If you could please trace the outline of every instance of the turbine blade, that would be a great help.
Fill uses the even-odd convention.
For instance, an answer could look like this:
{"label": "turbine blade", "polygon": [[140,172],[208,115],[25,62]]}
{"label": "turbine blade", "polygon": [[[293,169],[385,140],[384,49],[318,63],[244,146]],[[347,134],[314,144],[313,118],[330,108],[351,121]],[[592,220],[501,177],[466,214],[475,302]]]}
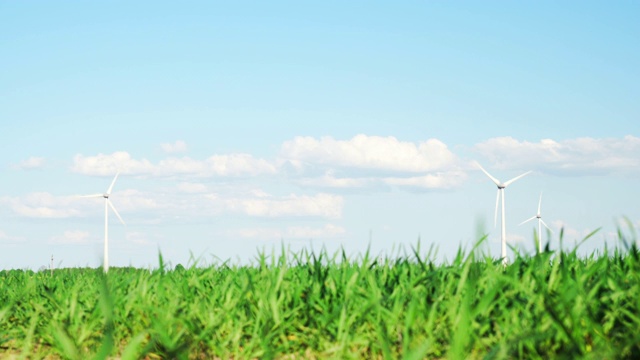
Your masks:
{"label": "turbine blade", "polygon": [[547,224],[541,219],[540,218],[541,223],[552,233],[553,233],[553,230],[547,226]]}
{"label": "turbine blade", "polygon": [[499,186],[500,185],[500,181],[488,173],[479,163],[475,162],[476,167],[477,166],[497,185],[495,186]]}
{"label": "turbine blade", "polygon": [[522,174],[504,183],[505,188],[506,187],[510,185],[510,184],[523,177],[531,173],[533,171],[529,171],[527,172]]}
{"label": "turbine blade", "polygon": [[117,172],[117,173],[114,178],[108,189],[106,193],[109,194],[111,194],[113,188],[118,177],[120,172]]}
{"label": "turbine blade", "polygon": [[107,204],[108,202],[109,206],[113,211],[122,224],[126,226],[125,222],[123,220],[115,208],[109,200],[107,198]]}
{"label": "turbine blade", "polygon": [[518,226],[522,225],[528,222],[537,218],[537,216],[534,216],[520,223]]}
{"label": "turbine blade", "polygon": [[494,228],[497,227],[497,222],[498,208],[500,197],[500,189],[498,189],[496,199],[495,211],[494,216]]}
{"label": "turbine blade", "polygon": [[539,198],[539,202],[537,214],[540,214],[541,210],[541,203],[542,191]]}
{"label": "turbine blade", "polygon": [[74,197],[83,198],[97,198],[102,197],[105,195],[103,194],[94,194],[90,195],[77,195]]}

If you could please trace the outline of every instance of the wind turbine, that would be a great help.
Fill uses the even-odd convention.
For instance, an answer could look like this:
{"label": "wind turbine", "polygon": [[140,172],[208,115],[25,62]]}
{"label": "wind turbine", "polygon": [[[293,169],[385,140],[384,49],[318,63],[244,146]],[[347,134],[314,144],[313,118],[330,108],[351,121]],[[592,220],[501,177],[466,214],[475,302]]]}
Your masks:
{"label": "wind turbine", "polygon": [[519,226],[537,218],[538,220],[538,252],[541,252],[541,240],[542,236],[541,229],[541,224],[545,226],[550,232],[553,232],[542,219],[541,212],[541,202],[542,192],[540,195],[537,213],[536,215],[526,220],[519,224]]}
{"label": "wind turbine", "polygon": [[475,164],[494,182],[498,189],[497,193],[494,220],[494,227],[497,225],[498,202],[502,199],[501,208],[501,257],[503,261],[503,265],[507,263],[506,243],[506,234],[505,211],[505,198],[504,189],[517,180],[531,173],[531,171],[522,174],[508,181],[503,183],[488,173],[480,164],[476,162]]}
{"label": "wind turbine", "polygon": [[119,175],[119,171],[115,176],[109,187],[105,193],[101,194],[96,194],[79,196],[85,198],[99,198],[101,197],[105,199],[105,227],[104,250],[104,257],[103,268],[105,273],[108,272],[109,267],[108,256],[108,209],[111,208],[111,209],[123,225],[126,225],[117,211],[110,201],[109,198],[111,194],[112,190]]}

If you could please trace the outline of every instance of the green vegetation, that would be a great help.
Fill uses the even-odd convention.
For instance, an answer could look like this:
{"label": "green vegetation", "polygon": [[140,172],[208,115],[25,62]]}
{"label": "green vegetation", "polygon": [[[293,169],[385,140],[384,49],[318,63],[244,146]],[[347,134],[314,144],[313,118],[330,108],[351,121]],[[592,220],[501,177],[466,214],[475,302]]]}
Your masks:
{"label": "green vegetation", "polygon": [[310,253],[260,255],[253,266],[232,266],[226,263],[205,267],[193,266],[167,271],[160,257],[160,268],[152,271],[130,268],[112,268],[105,277],[100,269],[62,269],[51,272],[0,271],[0,358],[63,358],[67,359],[110,358],[242,359],[259,358],[292,359],[296,358],[437,359],[571,358],[607,359],[640,358],[640,253],[634,242],[621,250],[605,250],[602,254],[579,257],[576,251],[519,255],[505,268],[499,260],[461,251],[450,264],[438,265],[416,248],[410,256],[377,260],[366,255],[351,261],[344,254]]}

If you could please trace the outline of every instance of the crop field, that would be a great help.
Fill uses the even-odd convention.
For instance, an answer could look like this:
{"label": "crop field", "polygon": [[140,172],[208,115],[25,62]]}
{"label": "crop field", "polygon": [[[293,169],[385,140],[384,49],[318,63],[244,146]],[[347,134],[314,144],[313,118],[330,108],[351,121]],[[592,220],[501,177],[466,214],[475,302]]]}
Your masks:
{"label": "crop field", "polygon": [[0,271],[0,358],[127,359],[328,359],[445,359],[576,358],[599,359],[640,358],[640,253],[634,242],[587,256],[578,256],[577,250],[516,256],[506,268],[500,261],[481,254],[477,250],[459,251],[456,258],[445,264],[435,264],[430,253],[414,248],[405,255],[382,259],[365,254],[351,260],[342,253],[279,252],[274,255],[259,254],[251,266],[220,264],[167,269],[160,256],[158,269],[113,268],[105,275],[101,269],[82,268],[35,272],[20,270]]}

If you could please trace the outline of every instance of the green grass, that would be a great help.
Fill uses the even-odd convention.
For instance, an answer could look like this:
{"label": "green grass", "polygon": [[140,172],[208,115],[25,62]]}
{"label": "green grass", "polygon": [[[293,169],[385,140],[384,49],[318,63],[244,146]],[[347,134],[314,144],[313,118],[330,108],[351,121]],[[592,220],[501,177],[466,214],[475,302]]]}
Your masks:
{"label": "green grass", "polygon": [[302,252],[291,254],[283,251],[278,256],[259,254],[253,266],[236,266],[225,263],[204,267],[194,266],[167,271],[160,257],[160,268],[153,271],[130,268],[112,268],[106,277],[100,269],[61,269],[50,273],[16,270],[0,272],[0,358],[131,359],[232,359],[357,358],[368,359],[499,359],[524,358],[609,359],[640,358],[640,253],[634,242],[622,242],[623,248],[581,258],[576,251],[519,255],[507,267],[489,257],[461,251],[449,264],[437,264],[416,249],[412,255],[376,260],[366,254],[355,260],[348,259],[342,251],[335,254]]}

